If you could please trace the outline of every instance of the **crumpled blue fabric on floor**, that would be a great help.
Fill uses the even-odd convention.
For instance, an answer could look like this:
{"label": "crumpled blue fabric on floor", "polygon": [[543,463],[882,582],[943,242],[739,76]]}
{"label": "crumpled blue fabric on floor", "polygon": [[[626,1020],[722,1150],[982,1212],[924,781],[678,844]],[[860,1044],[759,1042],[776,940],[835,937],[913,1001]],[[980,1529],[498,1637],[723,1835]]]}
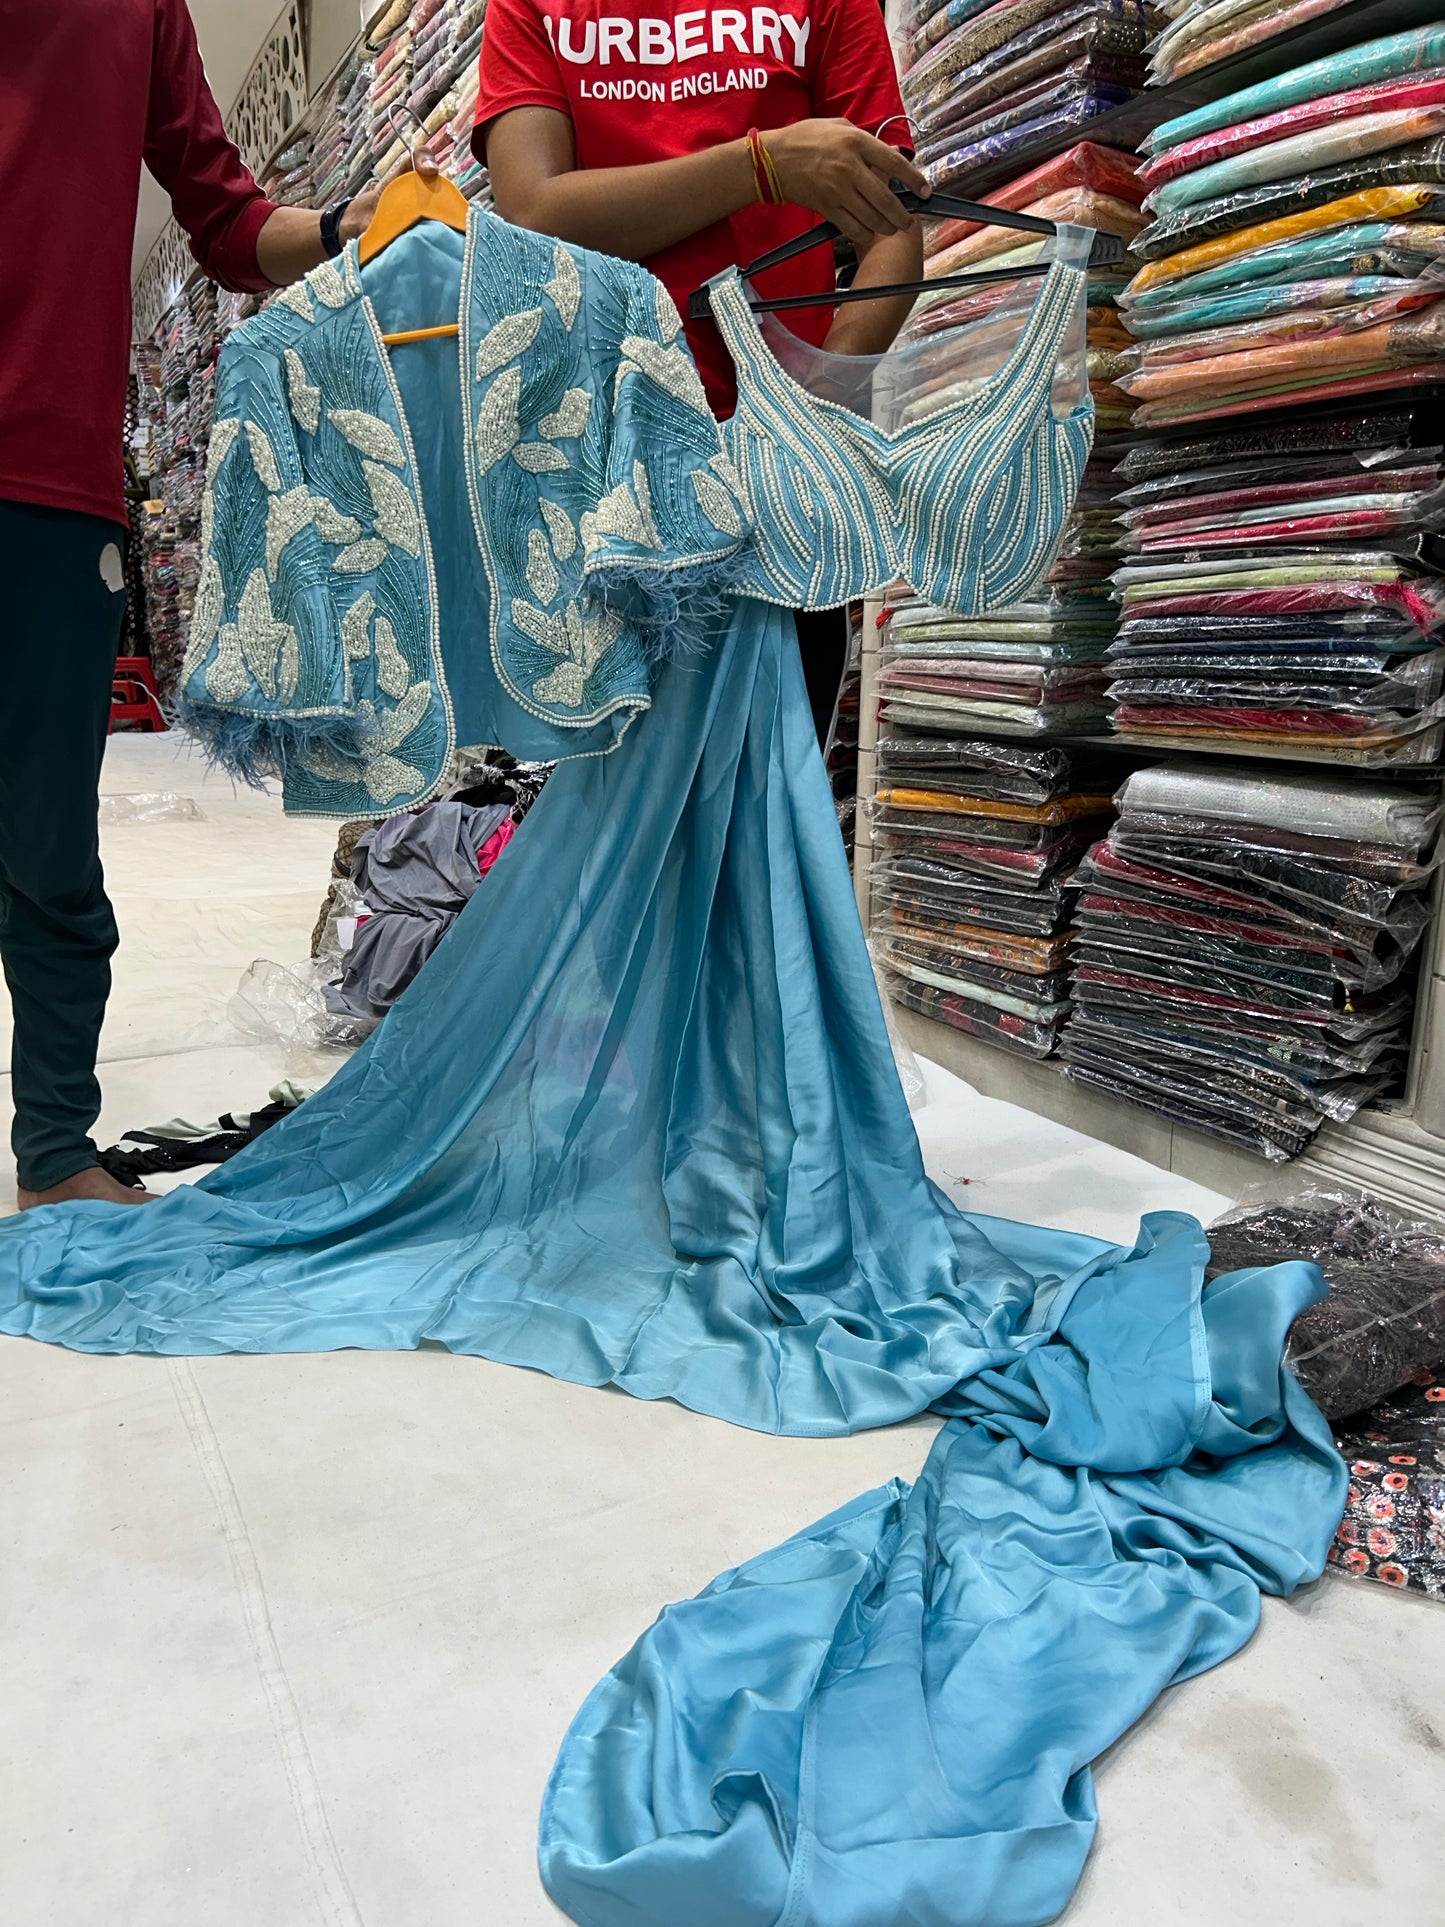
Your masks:
{"label": "crumpled blue fabric on floor", "polygon": [[1256,1625],[1261,1590],[1283,1593],[1321,1572],[1346,1487],[1326,1424],[1280,1363],[1288,1324],[1324,1287],[1309,1264],[1234,1273],[1202,1286],[1206,1240],[1187,1216],[1150,1216],[1135,1248],[958,1213],[928,1180],[894,1065],[786,616],[741,602],[704,653],[660,670],[653,705],[609,756],[565,762],[412,990],[330,1086],[214,1176],[146,1208],[54,1207],[0,1227],[0,1330],[101,1353],[396,1349],[429,1341],[780,1433],[831,1437],[936,1410],[947,1419],[917,1485],[876,1491],[668,1611],[587,1701],[563,1748],[546,1802],[540,1851],[548,1890],[586,1927],[1017,1927],[1053,1918],[1071,1893],[1095,1826],[1088,1765],[1164,1688],[1234,1652]]}

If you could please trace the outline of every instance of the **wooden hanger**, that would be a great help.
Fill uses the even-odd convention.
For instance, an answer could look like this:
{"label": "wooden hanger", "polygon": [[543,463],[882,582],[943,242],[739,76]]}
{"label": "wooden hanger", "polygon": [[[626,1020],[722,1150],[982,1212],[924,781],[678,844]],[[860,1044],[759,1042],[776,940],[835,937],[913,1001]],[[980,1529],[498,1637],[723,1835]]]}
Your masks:
{"label": "wooden hanger", "polygon": [[[459,233],[466,233],[471,208],[453,181],[441,175],[424,176],[415,170],[417,147],[407,141],[412,167],[391,181],[383,191],[371,222],[358,243],[358,262],[364,267],[402,234],[426,220],[435,220]],[[458,336],[459,328],[456,322],[383,335],[387,347],[419,340]],[[395,120],[398,103],[393,103],[388,115],[400,138],[407,140]],[[426,128],[408,106],[400,111],[410,114],[423,136]]]}

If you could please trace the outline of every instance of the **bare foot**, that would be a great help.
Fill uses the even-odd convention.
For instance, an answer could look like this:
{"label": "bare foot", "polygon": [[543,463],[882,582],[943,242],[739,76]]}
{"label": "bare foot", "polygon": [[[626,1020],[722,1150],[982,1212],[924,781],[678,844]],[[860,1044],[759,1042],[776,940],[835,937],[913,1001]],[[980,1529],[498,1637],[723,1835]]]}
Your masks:
{"label": "bare foot", "polygon": [[21,1212],[43,1206],[78,1201],[99,1201],[118,1204],[135,1205],[155,1201],[156,1194],[123,1186],[98,1164],[84,1170],[60,1184],[41,1191],[31,1191],[21,1187],[18,1192],[18,1205]]}

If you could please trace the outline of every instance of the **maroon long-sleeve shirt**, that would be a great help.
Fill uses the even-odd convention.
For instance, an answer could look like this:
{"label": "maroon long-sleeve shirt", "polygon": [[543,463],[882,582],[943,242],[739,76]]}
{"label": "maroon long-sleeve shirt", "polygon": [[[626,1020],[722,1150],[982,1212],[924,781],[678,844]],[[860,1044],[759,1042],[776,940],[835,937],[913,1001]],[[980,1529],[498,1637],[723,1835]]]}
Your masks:
{"label": "maroon long-sleeve shirt", "polygon": [[185,0],[0,0],[0,498],[82,511],[125,522],[123,429],[130,340],[130,263],[142,160],[165,188],[199,262],[212,278],[233,289],[260,290],[269,285],[257,266],[256,238],[272,210],[228,137],[207,82]]}

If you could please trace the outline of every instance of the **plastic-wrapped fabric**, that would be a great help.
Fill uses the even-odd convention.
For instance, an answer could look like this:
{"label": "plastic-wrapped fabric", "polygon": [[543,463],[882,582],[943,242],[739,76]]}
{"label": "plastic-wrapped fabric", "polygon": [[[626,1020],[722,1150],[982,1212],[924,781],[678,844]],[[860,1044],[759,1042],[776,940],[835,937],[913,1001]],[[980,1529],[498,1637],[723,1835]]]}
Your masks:
{"label": "plastic-wrapped fabric", "polygon": [[885,770],[943,766],[972,773],[979,794],[1028,802],[1046,802],[1065,791],[1071,768],[1069,753],[1055,748],[1024,750],[984,739],[882,734],[877,746],[878,759]]}
{"label": "plastic-wrapped fabric", "polygon": [[1279,240],[1177,279],[1147,286],[1141,275],[1117,297],[1121,308],[1133,321],[1188,303],[1243,293],[1249,289],[1286,289],[1312,278],[1379,274],[1413,279],[1445,255],[1445,224],[1409,216],[1400,220],[1351,222],[1319,232]]}
{"label": "plastic-wrapped fabric", "polygon": [[1135,8],[1124,12],[1098,0],[1078,0],[1066,11],[1040,21],[969,65],[962,88],[957,72],[946,74],[924,89],[905,80],[902,93],[913,119],[920,125],[931,126],[941,112],[956,122],[1040,77],[1079,60],[1113,57],[1138,62],[1147,32]]}
{"label": "plastic-wrapped fabric", "polygon": [[884,938],[880,945],[884,963],[900,975],[1039,1024],[1054,1022],[1068,1014],[1067,972],[1053,977],[1032,978],[1028,973],[991,972],[988,965],[971,966],[946,945],[930,945]]}
{"label": "plastic-wrapped fabric", "polygon": [[1078,793],[1054,798],[1045,803],[1020,803],[976,796],[967,792],[940,788],[925,790],[884,782],[876,792],[877,803],[897,809],[909,809],[982,816],[1038,824],[1058,824],[1089,816],[1108,815],[1111,809],[1111,800],[1107,794]]}
{"label": "plastic-wrapped fabric", "polygon": [[[1012,182],[982,197],[984,205],[1020,211],[1051,195],[1073,188],[1087,188],[1119,200],[1138,204],[1137,165],[1129,156],[1087,141],[1078,143],[1064,153],[1044,162]],[[951,218],[934,223],[925,238],[925,255],[933,256],[978,230],[979,223]]]}
{"label": "plastic-wrapped fabric", "polygon": [[1300,311],[1320,313],[1333,312],[1409,291],[1413,277],[1388,273],[1264,283],[1231,294],[1203,295],[1174,303],[1135,307],[1128,312],[1127,332],[1137,340],[1167,342],[1178,336],[1246,327],[1276,316],[1288,316]]}
{"label": "plastic-wrapped fabric", "polygon": [[[1136,243],[1137,250],[1155,255],[1141,268],[1120,299],[1123,307],[1152,290],[1203,271],[1214,269],[1269,247],[1360,224],[1401,221],[1430,208],[1441,199],[1436,184],[1427,180],[1365,187],[1341,193],[1310,206],[1242,221],[1211,236],[1167,241],[1155,250]],[[1258,191],[1269,197],[1277,192],[1272,188]]]}
{"label": "plastic-wrapped fabric", "polygon": [[895,977],[888,985],[890,997],[905,1008],[944,1023],[961,1032],[1037,1058],[1047,1058],[1056,1048],[1059,1033],[1057,1025],[1034,1023],[1010,1013],[995,1010],[930,985]]}
{"label": "plastic-wrapped fabric", "polygon": [[1437,70],[1417,76],[1382,82],[1297,105],[1184,141],[1143,164],[1139,176],[1141,187],[1150,193],[1182,176],[1195,174],[1242,154],[1311,132],[1315,129],[1366,114],[1392,113],[1445,103],[1445,71]]}
{"label": "plastic-wrapped fabric", "polygon": [[1306,1192],[1286,1200],[1242,1207],[1225,1215],[1208,1229],[1211,1274],[1277,1262],[1287,1240],[1290,1253],[1318,1263],[1330,1284],[1330,1297],[1300,1316],[1291,1330],[1287,1355],[1298,1378],[1328,1417],[1339,1418],[1357,1413],[1410,1382],[1419,1372],[1445,1359],[1445,1237],[1437,1228],[1409,1221],[1368,1198],[1340,1193]]}
{"label": "plastic-wrapped fabric", "polygon": [[[987,965],[1004,973],[1022,973],[1026,976],[1047,980],[1050,997],[1063,997],[1067,991],[1066,973],[1073,936],[1067,932],[1041,936],[1001,931],[986,924],[963,922],[911,904],[885,902],[882,929],[891,928],[901,940],[923,946],[937,944],[961,962]],[[875,936],[881,926],[875,923]]]}
{"label": "plastic-wrapped fabric", "polygon": [[[1381,613],[1406,620],[1421,638],[1438,633],[1445,624],[1445,587],[1424,579],[1417,585],[1399,581],[1370,581],[1348,578],[1298,586],[1224,588],[1153,597],[1161,614],[1194,619],[1204,616],[1270,618],[1338,610]],[[1140,584],[1136,590],[1124,590],[1126,607],[1131,596],[1140,603],[1150,585]]]}
{"label": "plastic-wrapped fabric", "polygon": [[1197,204],[1215,201],[1254,187],[1294,178],[1307,178],[1327,168],[1406,145],[1430,140],[1445,131],[1445,85],[1438,85],[1432,103],[1340,118],[1332,117],[1328,123],[1181,174],[1147,194],[1141,206],[1161,217]]}
{"label": "plastic-wrapped fabric", "polygon": [[1141,142],[1142,151],[1153,157],[1198,137],[1312,100],[1328,100],[1354,89],[1445,65],[1445,24],[1436,23],[1364,42],[1237,91],[1160,124]]}
{"label": "plastic-wrapped fabric", "polygon": [[1318,309],[1305,303],[1263,319],[1203,328],[1134,347],[1121,353],[1122,368],[1117,380],[1127,389],[1127,376],[1182,363],[1243,354],[1289,342],[1362,333],[1438,302],[1445,290],[1437,279],[1421,282],[1397,282],[1352,303]]}
{"label": "plastic-wrapped fabric", "polygon": [[1213,525],[1221,519],[1272,519],[1284,510],[1281,505],[1299,505],[1299,512],[1307,512],[1306,503],[1333,504],[1343,501],[1382,500],[1393,495],[1422,496],[1438,489],[1445,478],[1445,470],[1438,461],[1396,469],[1384,468],[1250,486],[1236,486],[1128,509],[1119,519],[1129,529],[1142,531],[1172,529],[1179,532]]}
{"label": "plastic-wrapped fabric", "polygon": [[1002,160],[1068,133],[1111,111],[1119,103],[1112,93],[1089,92],[1041,116],[1019,124],[1002,133],[963,141],[936,160],[926,171],[933,186],[942,188],[955,178],[984,163]]}
{"label": "plastic-wrapped fabric", "polygon": [[[901,77],[905,101],[915,113],[959,74],[973,69],[980,61],[1006,48],[1037,26],[1079,12],[1078,0],[996,0],[995,4],[960,24]],[[1137,18],[1142,27],[1144,16],[1142,0],[1093,0],[1093,11]]]}
{"label": "plastic-wrapped fabric", "polygon": [[900,68],[906,73],[918,65],[928,53],[950,34],[992,7],[996,0],[941,0],[925,17],[911,22],[906,15],[902,29],[902,36],[898,49]]}
{"label": "plastic-wrapped fabric", "polygon": [[1120,810],[1194,816],[1379,845],[1416,856],[1439,830],[1442,813],[1438,797],[1356,785],[1344,786],[1298,775],[1254,776],[1243,782],[1238,775],[1206,769],[1166,766],[1135,771],[1126,779],[1115,800]]}
{"label": "plastic-wrapped fabric", "polygon": [[1297,668],[1294,673],[1257,667],[1251,660],[1221,658],[1192,676],[1159,668],[1152,673],[1119,664],[1108,694],[1115,703],[1134,706],[1160,704],[1211,709],[1235,704],[1258,708],[1318,711],[1336,710],[1374,721],[1429,706],[1440,693],[1440,664],[1434,663],[1429,683],[1379,673],[1371,681],[1358,674],[1343,676],[1329,663],[1313,680]]}
{"label": "plastic-wrapped fabric", "polygon": [[[1020,210],[1032,216],[1077,224],[1130,239],[1144,225],[1135,206],[1094,189],[1074,187],[1046,196]],[[976,262],[1016,251],[1019,246],[1018,232],[1004,228],[975,228],[974,232],[933,256],[925,268],[929,279],[951,275]]]}
{"label": "plastic-wrapped fabric", "polygon": [[1220,463],[1185,466],[1118,491],[1114,498],[1121,511],[1172,510],[1183,512],[1197,502],[1221,492],[1238,489],[1310,485],[1344,477],[1358,484],[1367,476],[1373,486],[1388,487],[1400,474],[1438,464],[1445,455],[1445,442],[1431,447],[1415,448],[1392,446],[1293,455],[1286,465],[1293,484],[1279,482],[1283,470],[1279,456],[1267,460],[1251,455]]}
{"label": "plastic-wrapped fabric", "polygon": [[1234,237],[1310,215],[1391,187],[1427,191],[1423,204],[1437,214],[1445,208],[1439,185],[1445,181],[1445,141],[1438,137],[1307,173],[1224,194],[1157,216],[1132,244],[1133,251],[1150,262],[1164,255],[1176,260],[1217,239]]}
{"label": "plastic-wrapped fabric", "polygon": [[1274,0],[1244,0],[1220,0],[1215,7],[1203,7],[1191,23],[1195,30],[1187,41],[1182,39],[1156,51],[1151,61],[1151,80],[1155,85],[1177,81],[1343,6],[1347,0],[1291,0],[1282,7]]}
{"label": "plastic-wrapped fabric", "polygon": [[[1276,461],[1283,455],[1322,454],[1337,450],[1352,453],[1374,449],[1438,447],[1443,441],[1439,413],[1412,399],[1381,405],[1351,404],[1309,418],[1286,419],[1263,428],[1240,425],[1206,434],[1160,442],[1135,440],[1115,466],[1114,474],[1130,484],[1252,456]],[[1389,556],[1377,556],[1371,562],[1395,567]]]}
{"label": "plastic-wrapped fabric", "polygon": [[[975,143],[981,143],[1015,128],[1071,109],[1085,97],[1117,106],[1131,98],[1138,90],[1110,74],[1107,64],[1102,68],[1086,58],[1054,73],[1035,80],[998,100],[979,118],[971,118],[964,127],[950,116],[949,123],[918,144],[914,159],[926,171],[957,148],[962,133]],[[1143,217],[1135,217],[1130,223],[1130,236],[1144,224]]]}
{"label": "plastic-wrapped fabric", "polygon": [[1411,385],[1438,385],[1445,382],[1445,359],[1409,365],[1340,370],[1328,379],[1305,376],[1266,383],[1232,393],[1205,396],[1194,399],[1152,400],[1142,404],[1134,411],[1134,425],[1139,428],[1165,428],[1276,409],[1287,403],[1300,406],[1381,392],[1392,392]]}
{"label": "plastic-wrapped fabric", "polygon": [[884,706],[884,719],[906,728],[936,728],[950,732],[958,728],[995,727],[1004,734],[1022,737],[1067,736],[1102,724],[1106,707],[1103,702],[1057,704],[1035,708],[981,701],[950,701],[944,698],[919,695],[906,700],[894,698]]}
{"label": "plastic-wrapped fabric", "polygon": [[871,883],[873,903],[912,909],[915,913],[947,916],[1007,932],[1037,936],[1055,936],[1067,927],[1072,899],[1062,888],[1020,889],[958,870],[925,856],[899,857],[875,869]]}

